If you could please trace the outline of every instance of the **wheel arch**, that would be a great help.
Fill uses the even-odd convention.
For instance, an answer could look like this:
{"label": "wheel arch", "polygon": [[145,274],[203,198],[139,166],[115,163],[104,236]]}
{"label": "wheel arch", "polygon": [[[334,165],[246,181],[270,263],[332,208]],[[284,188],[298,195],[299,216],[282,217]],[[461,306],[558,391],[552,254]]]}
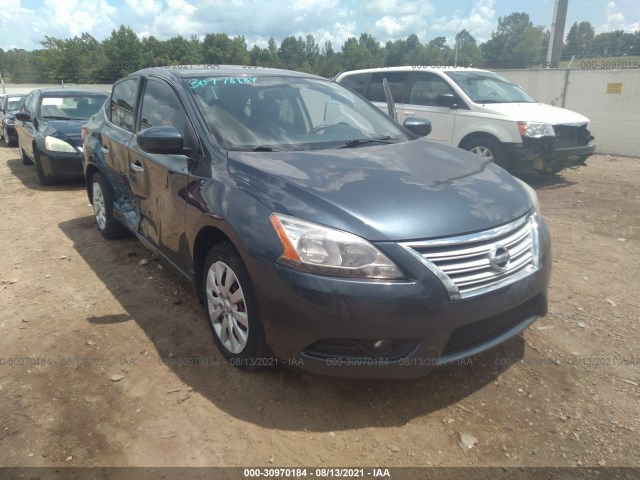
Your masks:
{"label": "wheel arch", "polygon": [[210,249],[216,244],[227,241],[237,250],[239,250],[237,246],[227,234],[221,229],[212,225],[204,225],[198,232],[195,238],[193,246],[193,253],[194,285],[199,301],[203,302],[204,298],[201,286],[204,272],[204,263]]}
{"label": "wheel arch", "polygon": [[93,176],[100,171],[95,165],[89,164],[86,169],[85,174],[85,185],[89,201],[91,203],[93,202],[92,193],[92,184]]}
{"label": "wheel arch", "polygon": [[485,132],[473,132],[468,134],[464,137],[462,139],[458,144],[458,148],[466,149],[465,146],[474,140],[484,138],[488,138],[501,144],[504,143],[500,139],[491,133]]}

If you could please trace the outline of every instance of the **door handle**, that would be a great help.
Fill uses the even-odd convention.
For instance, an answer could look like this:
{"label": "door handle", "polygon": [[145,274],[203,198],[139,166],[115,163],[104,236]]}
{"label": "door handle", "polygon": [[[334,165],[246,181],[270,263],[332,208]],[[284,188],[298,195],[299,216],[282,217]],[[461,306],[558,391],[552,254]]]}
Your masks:
{"label": "door handle", "polygon": [[110,151],[108,147],[103,146],[102,145],[101,150],[103,153],[104,154],[108,154]]}
{"label": "door handle", "polygon": [[135,171],[138,172],[144,172],[145,170],[142,164],[138,161],[134,162],[131,162],[130,164],[130,168]]}

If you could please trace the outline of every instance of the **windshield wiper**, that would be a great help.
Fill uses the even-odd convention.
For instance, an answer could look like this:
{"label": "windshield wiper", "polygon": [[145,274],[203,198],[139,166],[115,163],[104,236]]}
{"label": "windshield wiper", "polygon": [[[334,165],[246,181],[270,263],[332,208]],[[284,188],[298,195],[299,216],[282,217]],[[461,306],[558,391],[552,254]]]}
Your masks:
{"label": "windshield wiper", "polygon": [[52,116],[49,115],[41,117],[47,119],[62,120],[73,120],[69,117],[61,116]]}
{"label": "windshield wiper", "polygon": [[391,136],[382,136],[378,137],[374,137],[358,139],[350,140],[346,141],[345,143],[330,147],[332,149],[351,148],[359,146],[370,143],[380,143],[387,144],[398,143],[399,140]]}
{"label": "windshield wiper", "polygon": [[230,148],[227,150],[232,151],[236,151],[259,152],[265,152],[284,151],[288,151],[287,149],[270,146],[257,146],[255,147],[249,147],[245,148],[241,147],[235,148]]}

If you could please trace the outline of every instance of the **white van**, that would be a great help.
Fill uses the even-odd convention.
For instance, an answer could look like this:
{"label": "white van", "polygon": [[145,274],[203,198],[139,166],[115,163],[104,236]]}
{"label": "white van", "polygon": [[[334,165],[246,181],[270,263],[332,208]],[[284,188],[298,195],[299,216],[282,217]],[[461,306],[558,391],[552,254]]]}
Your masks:
{"label": "white van", "polygon": [[538,172],[555,173],[565,168],[584,165],[587,158],[596,151],[588,128],[589,119],[572,111],[536,102],[520,87],[494,72],[469,68],[404,66],[351,71],[337,75],[336,81],[360,94],[386,112],[387,106],[382,80],[386,78],[395,102],[397,119],[400,124],[408,117],[422,117],[432,122],[431,140],[459,147],[483,156],[514,173]]}

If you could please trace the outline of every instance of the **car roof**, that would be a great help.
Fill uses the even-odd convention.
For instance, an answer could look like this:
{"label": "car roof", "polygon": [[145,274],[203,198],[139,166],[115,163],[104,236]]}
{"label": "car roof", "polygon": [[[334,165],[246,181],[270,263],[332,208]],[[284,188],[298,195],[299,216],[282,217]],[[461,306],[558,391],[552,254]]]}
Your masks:
{"label": "car roof", "polygon": [[487,70],[482,69],[462,67],[446,66],[415,66],[406,66],[384,67],[347,71],[340,73],[337,77],[345,76],[358,73],[374,73],[390,71],[393,72],[397,71],[401,72],[408,71],[424,71],[431,72],[435,71],[446,72],[479,72],[494,73]]}
{"label": "car roof", "polygon": [[138,75],[156,75],[168,78],[188,78],[205,75],[210,76],[240,76],[245,75],[254,77],[257,76],[284,76],[300,78],[308,78],[325,79],[322,77],[307,73],[275,68],[261,67],[257,67],[245,65],[221,65],[214,64],[210,65],[182,65],[146,68],[132,73],[131,76]]}
{"label": "car roof", "polygon": [[55,88],[44,88],[38,89],[43,95],[56,94],[64,94],[68,96],[77,95],[95,94],[108,95],[108,92],[101,90],[94,89],[74,88],[65,88],[57,87]]}

